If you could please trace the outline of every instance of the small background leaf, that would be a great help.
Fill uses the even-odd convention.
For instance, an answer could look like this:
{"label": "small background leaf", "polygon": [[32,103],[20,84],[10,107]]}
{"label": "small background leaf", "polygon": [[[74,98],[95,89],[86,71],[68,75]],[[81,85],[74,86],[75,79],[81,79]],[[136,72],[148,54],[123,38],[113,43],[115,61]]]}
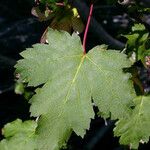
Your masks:
{"label": "small background leaf", "polygon": [[3,139],[0,143],[0,150],[35,150],[36,148],[36,142],[35,130],[37,126],[36,122],[32,121],[28,121],[22,122],[21,120],[17,119],[17,120],[12,122],[5,125],[2,132],[6,139]]}
{"label": "small background leaf", "polygon": [[120,136],[120,143],[126,145],[130,145],[130,148],[133,149],[138,149],[139,143],[139,142],[143,143],[147,143],[149,141],[150,133],[150,117],[149,119],[150,113],[150,96],[140,96],[136,98],[135,97],[134,101],[136,105],[131,116],[128,118],[124,118],[120,120],[116,123],[116,127],[114,130],[114,132],[116,136]]}

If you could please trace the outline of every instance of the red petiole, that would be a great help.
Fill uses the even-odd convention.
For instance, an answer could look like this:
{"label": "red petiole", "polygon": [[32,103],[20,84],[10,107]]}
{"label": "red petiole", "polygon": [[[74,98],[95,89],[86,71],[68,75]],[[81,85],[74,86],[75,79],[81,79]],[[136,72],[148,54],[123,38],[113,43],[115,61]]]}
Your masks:
{"label": "red petiole", "polygon": [[92,15],[93,9],[93,4],[91,4],[90,9],[90,10],[87,23],[86,26],[84,34],[83,43],[83,53],[86,54],[86,45],[87,35],[90,23]]}

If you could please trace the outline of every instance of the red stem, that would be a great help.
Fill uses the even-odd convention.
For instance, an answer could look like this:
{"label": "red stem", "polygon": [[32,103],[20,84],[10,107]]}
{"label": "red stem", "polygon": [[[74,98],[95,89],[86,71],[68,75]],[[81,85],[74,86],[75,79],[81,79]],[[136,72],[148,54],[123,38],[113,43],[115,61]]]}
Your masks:
{"label": "red stem", "polygon": [[90,10],[87,23],[86,26],[85,32],[84,32],[83,45],[83,51],[84,49],[83,53],[86,54],[86,43],[87,35],[90,23],[93,10],[93,4],[92,5],[91,3]]}

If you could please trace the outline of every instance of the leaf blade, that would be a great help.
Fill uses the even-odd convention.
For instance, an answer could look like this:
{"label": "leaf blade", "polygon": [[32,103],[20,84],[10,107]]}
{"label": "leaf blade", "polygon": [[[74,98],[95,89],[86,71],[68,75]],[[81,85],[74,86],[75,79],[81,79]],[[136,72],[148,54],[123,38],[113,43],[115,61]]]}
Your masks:
{"label": "leaf blade", "polygon": [[28,150],[35,150],[36,148],[36,139],[35,130],[37,126],[36,122],[30,120],[28,121],[23,122],[19,119],[18,119],[14,121],[5,125],[3,129],[3,133],[6,138],[7,139],[3,139],[0,143],[0,149],[3,150]]}
{"label": "leaf blade", "polygon": [[131,75],[127,73],[123,73],[123,68],[127,68],[131,66],[131,62],[127,59],[125,54],[118,53],[117,51],[110,51],[112,50],[107,51],[104,49],[100,47],[96,47],[87,54],[87,58],[91,64],[89,64],[89,73],[87,73],[92,86],[93,92],[92,96],[97,106],[99,107],[100,111],[102,111],[103,117],[107,118],[108,115],[109,117],[111,112],[111,118],[114,119],[122,118],[123,117],[127,117],[130,113],[130,108],[133,104],[132,100],[135,96],[135,93],[133,89],[133,84],[131,80],[130,79]]}
{"label": "leaf blade", "polygon": [[150,103],[149,98],[150,100],[150,96],[139,96],[134,99],[134,101],[136,104],[136,105],[131,116],[129,118],[123,119],[122,119],[116,123],[116,126],[114,130],[114,134],[117,136],[120,136],[120,142],[121,144],[130,145],[131,148],[136,149],[138,148],[140,142],[142,143],[146,143],[149,141],[150,133],[150,121],[149,117],[150,113],[149,109]]}
{"label": "leaf blade", "polygon": [[[106,51],[106,46],[102,46],[95,48],[85,55],[83,53],[81,42],[78,36],[74,34],[71,37],[68,33],[55,31],[50,29],[48,36],[49,44],[40,46],[36,45],[31,49],[23,52],[22,55],[25,58],[17,63],[17,70],[25,79],[27,78],[26,82],[29,82],[29,85],[36,86],[45,83],[42,87],[38,89],[30,101],[31,105],[30,109],[31,115],[36,117],[40,116],[36,133],[37,135],[37,144],[39,149],[60,149],[68,139],[72,131],[83,137],[90,125],[91,120],[94,116],[93,105],[90,98],[93,97],[94,101],[99,108],[105,118],[111,116],[112,119],[116,119],[121,118],[130,114],[130,106],[135,93],[134,92],[131,81],[129,81],[130,75],[123,73],[122,69],[125,67],[130,67],[131,63],[127,59],[125,55],[115,51]],[[41,65],[36,67],[37,61]],[[42,77],[45,75],[41,72],[47,73],[46,77]],[[119,80],[119,82],[117,86],[114,84]],[[110,94],[106,93],[111,90]],[[111,91],[113,87],[115,90]],[[119,108],[118,112],[115,110]],[[36,58],[33,58],[35,54]],[[35,79],[36,76],[39,79]],[[111,82],[111,86],[107,86],[110,84]],[[122,84],[126,84],[123,87]],[[43,139],[47,139],[44,142]],[[36,66],[33,70],[31,69]],[[47,71],[43,70],[47,69]]]}

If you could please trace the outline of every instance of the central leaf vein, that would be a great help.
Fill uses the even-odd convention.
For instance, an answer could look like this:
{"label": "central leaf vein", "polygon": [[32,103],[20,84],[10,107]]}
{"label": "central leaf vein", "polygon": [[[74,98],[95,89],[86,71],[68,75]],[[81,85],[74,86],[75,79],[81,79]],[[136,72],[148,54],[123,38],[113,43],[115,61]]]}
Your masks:
{"label": "central leaf vein", "polygon": [[71,89],[76,80],[77,76],[84,61],[85,57],[85,55],[83,55],[80,62],[78,68],[77,66],[77,70],[74,76],[72,82],[71,80],[71,84],[65,98],[64,104],[65,103],[69,100],[68,99],[69,95],[71,91]]}

